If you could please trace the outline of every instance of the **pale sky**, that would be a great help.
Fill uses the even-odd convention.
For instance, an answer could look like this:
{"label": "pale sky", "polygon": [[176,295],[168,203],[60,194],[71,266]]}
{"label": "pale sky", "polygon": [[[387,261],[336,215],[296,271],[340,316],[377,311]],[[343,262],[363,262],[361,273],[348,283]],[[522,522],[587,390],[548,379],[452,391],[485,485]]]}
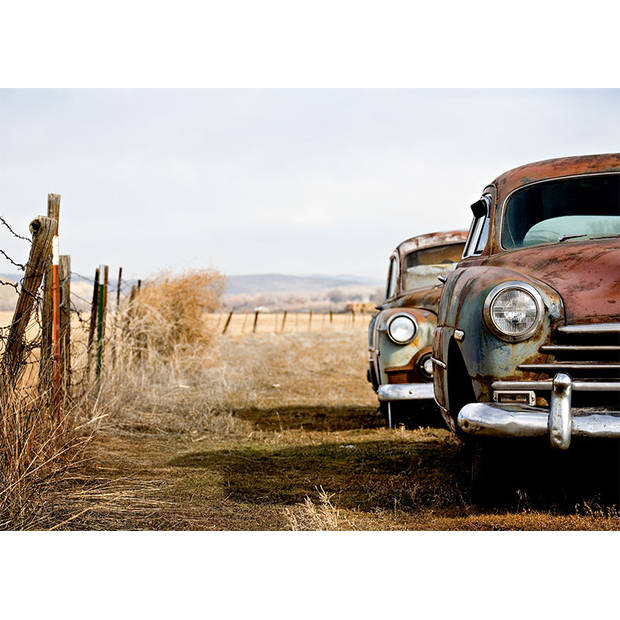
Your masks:
{"label": "pale sky", "polygon": [[[620,90],[401,90],[0,90],[0,160],[1,214],[23,235],[33,215],[46,212],[47,193],[61,193],[60,251],[71,255],[74,270],[90,275],[98,263],[109,263],[113,275],[121,264],[128,277],[145,277],[161,269],[214,267],[226,273],[350,274],[384,278],[389,253],[398,242],[412,235],[469,226],[469,204],[478,198],[485,184],[503,171],[525,163],[558,156],[620,151]],[[22,263],[28,248],[13,241],[3,227],[0,247]],[[14,271],[10,264],[1,263],[0,272]]]}

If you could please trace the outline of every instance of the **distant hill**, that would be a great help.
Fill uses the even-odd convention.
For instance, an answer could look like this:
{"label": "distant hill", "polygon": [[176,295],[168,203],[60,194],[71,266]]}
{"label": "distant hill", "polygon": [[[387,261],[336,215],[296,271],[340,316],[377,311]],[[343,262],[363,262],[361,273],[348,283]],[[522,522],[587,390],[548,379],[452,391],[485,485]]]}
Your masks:
{"label": "distant hill", "polygon": [[250,274],[227,276],[223,300],[224,309],[250,310],[257,307],[272,309],[302,310],[311,308],[319,310],[342,309],[348,301],[365,302],[374,300],[377,296],[377,291],[383,287],[383,283],[373,278],[344,275],[340,276],[314,275],[300,276],[280,274]]}
{"label": "distant hill", "polygon": [[373,287],[381,286],[383,282],[370,278],[351,276],[336,276],[316,275],[300,276],[280,274],[250,274],[246,275],[232,275],[226,276],[226,282],[225,295],[252,294],[262,293],[267,294],[305,294],[325,290],[352,286]]}

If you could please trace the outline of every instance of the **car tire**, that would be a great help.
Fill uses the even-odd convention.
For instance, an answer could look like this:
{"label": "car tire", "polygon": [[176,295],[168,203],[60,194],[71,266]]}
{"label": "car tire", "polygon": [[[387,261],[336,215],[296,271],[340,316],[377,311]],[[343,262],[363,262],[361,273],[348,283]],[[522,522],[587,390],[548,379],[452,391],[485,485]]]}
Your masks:
{"label": "car tire", "polygon": [[491,442],[483,440],[474,440],[469,443],[470,465],[470,484],[472,501],[477,504],[488,504],[497,499],[498,491],[498,480],[501,467],[501,463],[498,462],[496,446]]}

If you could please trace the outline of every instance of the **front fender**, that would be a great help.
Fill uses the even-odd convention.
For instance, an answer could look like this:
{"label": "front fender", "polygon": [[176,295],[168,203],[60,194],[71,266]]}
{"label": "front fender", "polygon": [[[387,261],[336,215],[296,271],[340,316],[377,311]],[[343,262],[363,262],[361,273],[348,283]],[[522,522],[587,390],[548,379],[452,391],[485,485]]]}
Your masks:
{"label": "front fender", "polygon": [[[463,332],[463,338],[457,345],[471,380],[478,400],[490,400],[490,382],[497,380],[538,379],[537,373],[525,372],[517,368],[519,364],[546,361],[547,355],[539,353],[539,347],[549,341],[551,331],[564,320],[564,310],[560,295],[549,286],[513,270],[491,267],[474,266],[461,270],[454,282],[451,299],[445,313],[446,327]],[[513,280],[525,282],[535,287],[541,294],[544,306],[543,320],[535,333],[524,341],[513,343],[502,340],[489,330],[483,318],[483,306],[488,293],[498,284]],[[443,355],[447,354],[449,343],[444,342],[441,351]]]}
{"label": "front fender", "polygon": [[[375,350],[378,379],[380,384],[391,383],[386,369],[403,368],[403,373],[407,373],[410,381],[415,379],[416,372],[414,367],[414,363],[421,351],[430,350],[434,330],[436,326],[436,315],[425,309],[396,307],[383,310],[376,316],[373,326],[372,346]],[[411,314],[416,321],[418,328],[413,341],[405,345],[398,345],[391,340],[387,333],[387,322],[392,316],[404,312]]]}

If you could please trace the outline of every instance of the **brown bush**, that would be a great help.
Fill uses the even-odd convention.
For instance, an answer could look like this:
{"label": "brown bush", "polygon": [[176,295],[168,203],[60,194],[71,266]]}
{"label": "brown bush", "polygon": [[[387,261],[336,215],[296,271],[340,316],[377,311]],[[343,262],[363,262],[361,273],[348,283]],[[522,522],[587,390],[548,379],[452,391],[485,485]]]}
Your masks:
{"label": "brown bush", "polygon": [[133,302],[129,312],[131,325],[131,331],[135,334],[140,346],[164,355],[170,354],[179,347],[201,348],[211,342],[213,333],[208,329],[204,314],[218,310],[226,278],[216,270],[193,270],[180,274],[173,274],[162,272],[149,279],[143,286]]}

